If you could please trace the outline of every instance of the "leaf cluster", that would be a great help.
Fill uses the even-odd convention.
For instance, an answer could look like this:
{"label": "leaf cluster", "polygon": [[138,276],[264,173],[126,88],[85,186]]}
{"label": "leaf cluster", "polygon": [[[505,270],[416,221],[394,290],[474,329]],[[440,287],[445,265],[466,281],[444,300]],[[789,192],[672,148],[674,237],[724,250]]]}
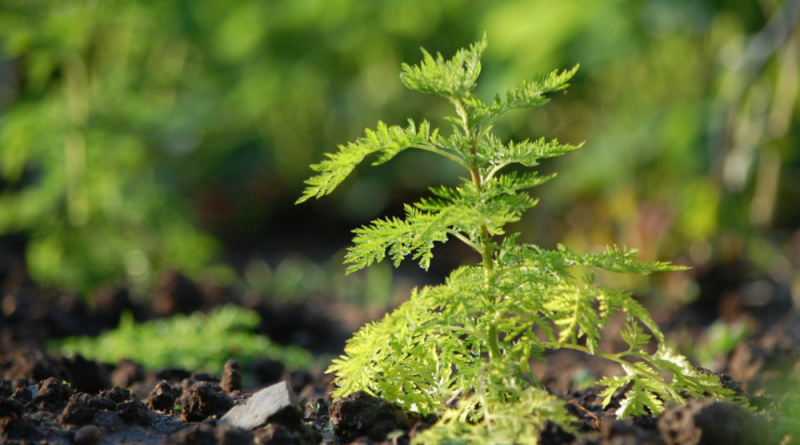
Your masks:
{"label": "leaf cluster", "polygon": [[[504,370],[522,381],[536,381],[528,365],[532,359],[542,360],[547,349],[571,348],[603,356],[635,369],[639,366],[625,358],[652,359],[652,364],[679,377],[678,387],[667,384],[657,373],[644,371],[634,374],[642,381],[652,381],[672,398],[694,381],[703,389],[709,383],[706,377],[700,378],[690,366],[669,365],[678,359],[666,352],[650,357],[642,348],[649,343],[650,335],[643,332],[642,325],[648,328],[657,339],[663,340],[663,335],[646,310],[629,293],[597,285],[591,275],[576,284],[569,272],[573,266],[595,264],[600,256],[610,262],[613,257],[622,258],[624,254],[613,249],[602,255],[581,255],[571,252],[567,259],[563,248],[553,251],[515,246],[511,238],[503,247],[504,257],[497,261],[491,285],[487,287],[483,267],[465,267],[454,271],[444,284],[425,288],[413,294],[410,300],[380,321],[367,325],[349,341],[343,357],[334,361],[330,369],[339,377],[334,395],[340,397],[360,389],[396,401],[405,408],[427,413],[443,409],[447,393],[475,390],[487,369],[483,357],[488,355],[509,369]],[[629,330],[623,334],[631,349],[617,354],[610,354],[596,350],[602,331],[612,316],[620,312],[629,318]],[[659,263],[642,263],[627,259],[628,267],[649,272],[676,269]],[[495,346],[489,339],[490,334],[495,337]]]}
{"label": "leaf cluster", "polygon": [[[604,405],[618,392],[623,396],[618,417],[659,413],[666,402],[706,396],[734,400],[734,393],[722,387],[716,377],[702,374],[664,344],[664,337],[647,310],[630,293],[600,285],[592,272],[577,280],[572,273],[576,267],[640,274],[683,269],[663,262],[646,263],[636,260],[636,251],[612,246],[602,253],[580,254],[562,245],[551,251],[532,245],[517,245],[518,233],[504,238],[504,225],[516,221],[537,202],[527,191],[555,177],[533,173],[501,173],[511,163],[534,168],[540,159],[563,155],[582,146],[543,140],[504,143],[490,133],[493,121],[511,109],[540,107],[550,100],[545,94],[565,89],[575,70],[538,75],[488,105],[472,95],[480,70],[480,57],[486,46],[485,38],[448,61],[425,52],[420,66],[403,66],[402,80],[409,88],[446,97],[456,108],[453,133],[444,137],[424,123],[417,132],[413,123],[406,129],[379,124],[378,130],[347,146],[313,168],[321,173],[306,182],[310,185],[300,201],[330,193],[367,154],[380,153],[379,164],[405,148],[419,148],[442,155],[464,166],[469,173],[458,187],[432,187],[432,196],[405,208],[407,217],[378,220],[355,231],[354,245],[346,256],[351,272],[390,257],[396,266],[409,255],[425,269],[430,265],[434,243],[457,238],[481,255],[482,265],[455,269],[443,284],[414,291],[409,301],[381,320],[365,325],[347,344],[344,355],[334,361],[328,372],[336,373],[336,398],[361,390],[398,403],[402,408],[423,413],[444,412],[440,423],[416,439],[416,443],[531,443],[548,420],[569,427],[570,420],[560,400],[542,390],[530,367],[531,360],[543,360],[546,350],[570,349],[600,356],[619,364],[627,375],[602,379]],[[628,324],[622,335],[629,349],[617,352],[601,351],[598,346],[605,326],[615,314],[625,315]],[[655,355],[646,351],[652,340],[659,346]],[[448,408],[448,401],[460,398],[456,408]]]}

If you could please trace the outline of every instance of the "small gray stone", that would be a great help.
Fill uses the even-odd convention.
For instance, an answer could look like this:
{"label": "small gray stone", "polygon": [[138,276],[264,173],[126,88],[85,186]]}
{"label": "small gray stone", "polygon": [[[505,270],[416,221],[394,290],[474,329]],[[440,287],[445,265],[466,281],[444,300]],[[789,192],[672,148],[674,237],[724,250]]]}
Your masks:
{"label": "small gray stone", "polygon": [[288,382],[283,381],[257,392],[243,404],[234,407],[223,416],[219,422],[235,426],[243,429],[250,430],[271,423],[291,424],[299,422],[302,418],[303,410],[297,398],[293,392]]}
{"label": "small gray stone", "polygon": [[99,443],[102,439],[102,434],[100,430],[97,426],[93,425],[86,425],[77,430],[74,437],[73,442],[77,445],[91,445]]}

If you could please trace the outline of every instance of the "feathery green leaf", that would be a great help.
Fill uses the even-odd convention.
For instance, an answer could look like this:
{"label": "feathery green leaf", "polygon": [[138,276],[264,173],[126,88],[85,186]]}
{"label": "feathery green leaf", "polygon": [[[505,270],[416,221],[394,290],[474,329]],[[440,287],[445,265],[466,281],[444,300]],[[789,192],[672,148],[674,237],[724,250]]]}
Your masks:
{"label": "feathery green leaf", "polygon": [[429,123],[423,121],[418,131],[413,121],[409,121],[409,126],[405,129],[398,126],[387,127],[383,122],[379,122],[376,131],[367,129],[365,136],[352,143],[339,146],[339,152],[326,155],[330,158],[310,167],[320,173],[305,181],[308,186],[297,203],[301,203],[313,197],[319,198],[332,192],[352,171],[367,156],[374,153],[381,153],[380,158],[372,165],[376,165],[386,162],[400,152],[411,147],[436,142],[437,130],[431,134]]}

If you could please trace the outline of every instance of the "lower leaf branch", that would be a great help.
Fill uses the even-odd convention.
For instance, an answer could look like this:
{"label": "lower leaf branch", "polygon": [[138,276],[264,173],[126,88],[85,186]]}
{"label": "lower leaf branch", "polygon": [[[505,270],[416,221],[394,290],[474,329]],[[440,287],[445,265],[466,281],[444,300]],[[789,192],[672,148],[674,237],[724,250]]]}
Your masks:
{"label": "lower leaf branch", "polygon": [[412,147],[435,153],[445,157],[454,161],[466,168],[470,169],[469,165],[461,158],[450,153],[437,147],[426,144],[417,144]]}
{"label": "lower leaf branch", "polygon": [[[593,353],[588,347],[571,343],[543,342],[542,346],[546,348],[555,349],[563,348],[581,351],[591,355],[599,356],[613,361],[625,366],[633,366],[633,364],[621,358],[618,354],[614,354],[596,350]],[[636,370],[641,372],[641,373],[650,377],[657,378],[657,376],[641,370]]]}
{"label": "lower leaf branch", "polygon": [[[591,355],[596,355],[608,359],[633,370],[634,372],[647,377],[651,379],[655,382],[661,382],[662,378],[656,374],[634,366],[634,364],[619,357],[627,353],[615,354],[595,350],[593,353],[588,347],[571,343],[543,342],[542,347],[556,349],[563,348],[581,351]],[[667,384],[663,384],[662,386],[666,392],[670,394],[676,401],[680,401],[684,399],[675,391],[671,385]],[[633,354],[638,356],[638,354]]]}
{"label": "lower leaf branch", "polygon": [[447,229],[446,232],[454,236],[475,250],[480,252],[480,247],[464,236],[460,233],[452,229]]}

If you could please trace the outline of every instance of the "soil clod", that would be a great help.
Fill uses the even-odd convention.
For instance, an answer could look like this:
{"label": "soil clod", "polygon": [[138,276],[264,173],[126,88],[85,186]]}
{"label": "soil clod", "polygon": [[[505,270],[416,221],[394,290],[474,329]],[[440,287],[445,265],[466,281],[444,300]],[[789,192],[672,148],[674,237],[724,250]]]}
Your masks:
{"label": "soil clod", "polygon": [[182,398],[183,412],[184,419],[189,422],[196,422],[201,421],[211,416],[221,417],[234,406],[233,400],[223,391],[221,386],[213,383],[200,381],[191,386]]}
{"label": "soil clod", "polygon": [[166,381],[162,381],[155,386],[148,399],[148,403],[151,408],[158,411],[166,412],[171,411],[175,404],[176,397],[171,386]]}
{"label": "soil clod", "polygon": [[21,417],[23,412],[23,404],[13,399],[0,399],[0,418],[8,417],[12,417],[17,418]]}
{"label": "soil clod", "polygon": [[685,405],[671,405],[660,415],[657,424],[659,430],[667,445],[710,445],[717,444],[740,445],[760,444],[767,445],[776,443],[774,439],[770,437],[770,428],[762,417],[754,415],[744,409],[733,404],[708,400],[698,400]]}
{"label": "soil clod", "polygon": [[17,443],[24,444],[31,443],[42,436],[35,422],[28,418],[22,418],[18,419],[2,419],[0,422],[0,443]]}
{"label": "soil clod", "polygon": [[378,442],[385,440],[388,433],[395,430],[409,431],[409,424],[407,416],[403,410],[394,404],[370,395],[363,391],[358,391],[332,404],[329,411],[335,434],[341,439],[342,443],[348,443],[362,436],[367,436],[372,440]]}
{"label": "soil clod", "polygon": [[602,444],[615,445],[633,444],[642,445],[665,445],[658,431],[654,425],[647,428],[631,419],[622,420],[606,419],[602,428]]}
{"label": "soil clod", "polygon": [[131,394],[129,390],[116,386],[108,390],[103,391],[99,394],[99,398],[106,399],[110,400],[117,404],[123,403],[131,398]]}
{"label": "soil clod", "polygon": [[62,423],[72,425],[85,425],[91,423],[97,414],[98,408],[82,398],[77,398],[70,401],[64,409],[60,418]]}
{"label": "soil clod", "polygon": [[10,398],[14,400],[18,401],[22,403],[27,403],[33,401],[33,394],[30,388],[24,387],[18,387]]}
{"label": "soil clod", "polygon": [[161,445],[250,445],[254,444],[252,435],[247,431],[230,425],[210,423],[203,423],[185,428],[175,433],[166,441]]}
{"label": "soil clod", "polygon": [[267,428],[254,431],[255,443],[259,445],[319,445],[322,439],[320,434],[306,427],[300,428],[290,428],[280,424],[271,425]]}
{"label": "soil clod", "polygon": [[152,419],[147,407],[137,398],[133,397],[117,405],[117,413],[120,418],[126,422],[146,426],[151,425]]}
{"label": "soil clod", "polygon": [[229,394],[235,391],[240,391],[243,389],[239,363],[235,360],[231,359],[225,363],[222,381],[222,387]]}
{"label": "soil clod", "polygon": [[57,404],[61,402],[69,400],[72,394],[70,387],[54,377],[51,377],[37,385],[37,394],[34,399],[34,403],[46,402],[52,404]]}

